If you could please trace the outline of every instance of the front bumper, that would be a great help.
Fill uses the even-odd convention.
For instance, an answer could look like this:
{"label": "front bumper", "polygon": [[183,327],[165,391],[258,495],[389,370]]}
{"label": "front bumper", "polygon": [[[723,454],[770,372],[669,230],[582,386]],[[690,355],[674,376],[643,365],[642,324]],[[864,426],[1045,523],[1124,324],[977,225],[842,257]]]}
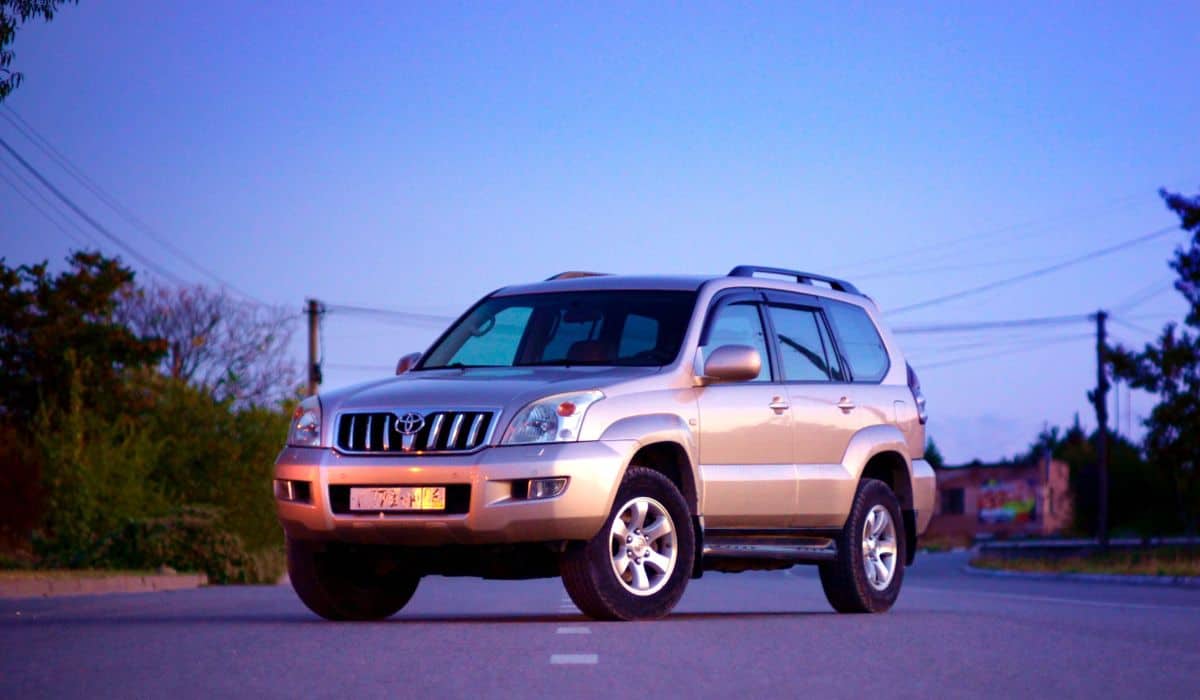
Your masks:
{"label": "front bumper", "polygon": [[[276,462],[275,479],[309,483],[309,501],[275,499],[279,519],[289,538],[419,546],[506,543],[590,539],[601,528],[611,508],[620,479],[637,443],[633,441],[597,441],[519,446],[489,447],[468,456],[347,456],[327,448],[284,448]],[[339,512],[330,496],[349,486],[452,486],[470,493],[462,513],[354,514]],[[568,476],[567,489],[557,497],[538,500],[524,500],[513,486],[526,479]]]}

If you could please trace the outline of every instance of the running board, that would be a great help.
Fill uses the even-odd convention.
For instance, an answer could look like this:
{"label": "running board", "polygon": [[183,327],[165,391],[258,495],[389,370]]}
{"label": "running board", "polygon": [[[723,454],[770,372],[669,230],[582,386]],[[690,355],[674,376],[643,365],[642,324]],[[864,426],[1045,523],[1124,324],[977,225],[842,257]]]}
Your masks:
{"label": "running board", "polygon": [[836,544],[832,538],[818,536],[788,535],[728,534],[704,533],[703,556],[707,558],[750,559],[762,559],[797,563],[830,561],[837,558]]}

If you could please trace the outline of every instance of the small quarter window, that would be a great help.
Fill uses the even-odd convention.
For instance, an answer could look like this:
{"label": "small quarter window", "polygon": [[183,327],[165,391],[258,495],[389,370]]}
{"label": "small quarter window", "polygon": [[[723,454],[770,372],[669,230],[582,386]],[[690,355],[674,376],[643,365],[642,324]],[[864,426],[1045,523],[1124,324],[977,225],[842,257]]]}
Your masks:
{"label": "small quarter window", "polygon": [[873,321],[864,309],[855,305],[828,299],[827,306],[834,328],[836,338],[855,381],[860,382],[877,382],[883,379],[889,368],[890,362],[886,349]]}

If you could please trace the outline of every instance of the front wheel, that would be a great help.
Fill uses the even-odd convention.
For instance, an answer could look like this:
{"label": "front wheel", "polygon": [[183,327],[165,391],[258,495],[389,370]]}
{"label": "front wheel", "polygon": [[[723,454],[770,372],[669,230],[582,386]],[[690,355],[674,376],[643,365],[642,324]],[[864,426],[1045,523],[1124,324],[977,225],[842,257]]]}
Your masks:
{"label": "front wheel", "polygon": [[607,620],[627,620],[660,618],[668,614],[682,596],[691,574],[695,553],[695,537],[687,505],[676,486],[660,472],[641,467],[629,467],[618,491],[612,511],[598,534],[587,542],[572,543],[562,555],[560,568],[564,585],[573,602],[589,617]]}
{"label": "front wheel", "polygon": [[364,621],[384,619],[399,611],[415,593],[420,577],[404,570],[398,561],[377,551],[355,549],[336,544],[325,545],[287,538],[288,573],[292,586],[303,603],[318,616],[335,621]]}
{"label": "front wheel", "polygon": [[890,488],[883,482],[875,479],[863,479],[857,490],[847,522],[837,539],[838,559],[819,566],[820,578],[827,600],[836,611],[843,613],[880,613],[889,610],[897,599],[903,578],[906,552],[903,525],[897,500]]}

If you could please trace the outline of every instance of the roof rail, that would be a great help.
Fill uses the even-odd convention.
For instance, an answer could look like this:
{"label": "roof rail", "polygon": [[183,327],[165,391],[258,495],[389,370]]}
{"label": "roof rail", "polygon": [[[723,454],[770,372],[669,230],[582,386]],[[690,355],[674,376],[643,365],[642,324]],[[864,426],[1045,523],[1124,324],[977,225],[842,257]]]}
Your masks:
{"label": "roof rail", "polygon": [[564,280],[588,277],[604,276],[608,276],[612,273],[604,273],[584,271],[565,271],[552,276],[544,281]]}
{"label": "roof rail", "polygon": [[758,273],[772,274],[794,278],[798,283],[811,285],[815,281],[823,282],[829,285],[833,290],[857,295],[864,296],[854,285],[847,281],[827,276],[792,270],[779,268],[750,265],[740,265],[735,267],[729,272],[728,277],[753,277]]}

